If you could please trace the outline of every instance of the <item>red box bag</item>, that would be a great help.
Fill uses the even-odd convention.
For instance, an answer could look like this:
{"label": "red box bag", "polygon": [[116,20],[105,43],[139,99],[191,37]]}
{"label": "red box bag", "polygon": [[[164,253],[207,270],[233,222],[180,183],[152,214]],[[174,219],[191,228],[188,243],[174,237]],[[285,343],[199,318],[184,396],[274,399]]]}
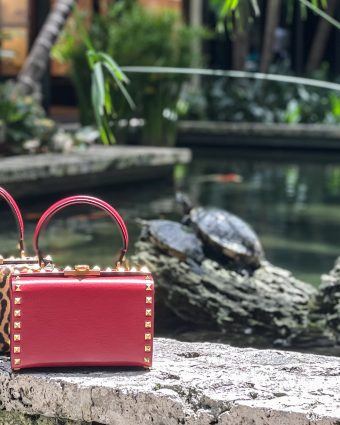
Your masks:
{"label": "red box bag", "polygon": [[[150,367],[152,363],[154,319],[154,283],[150,273],[122,267],[128,247],[128,233],[123,220],[114,208],[102,200],[88,196],[75,196],[61,200],[50,207],[42,216],[37,225],[34,237],[34,246],[42,267],[39,272],[22,273],[18,276],[13,277],[11,287],[11,362],[13,370],[38,367],[98,366],[131,366]],[[115,269],[103,269],[81,265],[61,270],[45,264],[39,246],[39,237],[41,229],[54,215],[65,207],[80,204],[89,204],[104,210],[118,225],[122,234],[123,246]]]}

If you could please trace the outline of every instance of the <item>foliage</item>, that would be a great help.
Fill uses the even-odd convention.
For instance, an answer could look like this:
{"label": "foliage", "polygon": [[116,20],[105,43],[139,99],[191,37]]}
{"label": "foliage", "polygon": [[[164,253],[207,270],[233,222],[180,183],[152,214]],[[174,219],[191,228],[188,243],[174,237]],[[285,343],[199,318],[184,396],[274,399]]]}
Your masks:
{"label": "foliage", "polygon": [[111,93],[111,86],[114,82],[122,93],[132,109],[135,107],[134,103],[126,89],[124,84],[129,82],[127,78],[113,59],[108,55],[103,52],[97,52],[92,48],[87,51],[88,62],[92,72],[91,93],[92,105],[98,127],[102,141],[106,144],[114,143],[115,141],[114,134],[111,127],[111,122],[114,110]]}
{"label": "foliage", "polygon": [[[172,11],[154,12],[140,6],[134,1],[126,2],[120,1],[111,5],[105,16],[95,15],[88,27],[85,15],[78,15],[77,21],[73,28],[69,26],[58,45],[54,50],[54,57],[70,62],[72,76],[79,98],[82,122],[87,124],[93,122],[93,114],[89,113],[91,76],[86,63],[86,40],[91,40],[92,47],[98,52],[103,52],[122,66],[127,65],[151,65],[185,67],[190,65],[192,61],[191,45],[193,40],[201,35],[201,33],[185,25],[178,14]],[[112,97],[112,107],[115,112],[115,123],[122,119],[130,120],[135,117],[144,120],[144,142],[160,143],[172,129],[173,123],[177,116],[176,106],[180,90],[185,77],[181,76],[158,75],[152,74],[134,77],[128,90],[137,105],[135,110],[131,111],[131,105],[123,100],[121,92]]]}
{"label": "foliage", "polygon": [[[236,21],[239,28],[243,28],[250,22],[251,22],[254,16],[259,16],[262,12],[261,7],[261,2],[258,0],[210,0],[211,5],[217,12],[220,22],[226,22],[226,28],[231,29]],[[302,17],[306,17],[308,9],[309,10],[320,16],[328,21],[337,28],[340,29],[340,22],[330,16],[322,10],[327,8],[327,0],[287,0],[287,9],[291,10],[296,2],[300,3],[302,13]]]}
{"label": "foliage", "polygon": [[[201,97],[186,96],[185,102],[187,105],[189,118],[207,119],[221,121],[244,122],[283,123],[320,123],[335,124],[340,123],[340,97],[338,93],[321,89],[270,81],[256,81],[249,79],[236,80],[225,78],[219,78],[204,83]],[[323,72],[319,77],[324,76]]]}
{"label": "foliage", "polygon": [[11,81],[0,84],[0,116],[5,129],[4,139],[6,150],[10,153],[19,153],[23,151],[23,143],[30,139],[37,139],[42,142],[46,142],[54,131],[55,127],[54,123],[50,120],[46,118],[45,113],[39,102],[32,97],[28,96],[24,96],[19,93],[15,84]]}

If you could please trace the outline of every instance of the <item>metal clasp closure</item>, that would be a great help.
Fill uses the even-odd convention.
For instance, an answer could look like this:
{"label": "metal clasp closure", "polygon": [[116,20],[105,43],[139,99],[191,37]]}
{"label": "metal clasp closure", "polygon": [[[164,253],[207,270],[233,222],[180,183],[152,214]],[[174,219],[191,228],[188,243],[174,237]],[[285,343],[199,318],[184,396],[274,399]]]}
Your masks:
{"label": "metal clasp closure", "polygon": [[67,276],[99,276],[100,274],[100,269],[96,270],[98,269],[93,268],[91,269],[89,265],[76,265],[74,269],[65,269],[64,271],[64,275]]}

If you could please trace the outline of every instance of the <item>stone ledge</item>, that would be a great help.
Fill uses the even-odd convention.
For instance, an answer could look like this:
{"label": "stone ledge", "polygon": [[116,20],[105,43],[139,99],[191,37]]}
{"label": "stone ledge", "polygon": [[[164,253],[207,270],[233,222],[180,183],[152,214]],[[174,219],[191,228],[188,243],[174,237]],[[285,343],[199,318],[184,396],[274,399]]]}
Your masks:
{"label": "stone ledge", "polygon": [[113,185],[129,182],[138,182],[144,179],[157,179],[161,175],[171,174],[174,164],[188,164],[191,160],[191,150],[184,148],[170,148],[139,146],[103,146],[97,145],[84,150],[78,150],[67,153],[52,153],[32,155],[23,155],[1,158],[0,177],[0,183],[4,185],[16,196],[54,192],[65,190],[66,186],[68,190],[105,184]]}
{"label": "stone ledge", "polygon": [[337,125],[315,124],[306,124],[252,123],[244,122],[240,123],[228,122],[206,121],[181,121],[179,124],[179,134],[178,136],[179,144],[196,147],[202,146],[245,147],[283,148],[336,150],[340,149],[340,127]]}
{"label": "stone ledge", "polygon": [[[203,343],[186,343],[164,339],[155,339],[155,363],[152,371],[115,369],[95,370],[76,370],[23,372],[19,374],[11,374],[7,359],[0,362],[0,407],[7,411],[0,414],[5,416],[10,424],[10,415],[33,415],[44,418],[62,418],[69,421],[121,425],[149,424],[160,425],[185,424],[260,425],[340,425],[340,360],[336,358],[281,351],[234,348],[226,345]],[[54,423],[43,418],[41,423]]]}

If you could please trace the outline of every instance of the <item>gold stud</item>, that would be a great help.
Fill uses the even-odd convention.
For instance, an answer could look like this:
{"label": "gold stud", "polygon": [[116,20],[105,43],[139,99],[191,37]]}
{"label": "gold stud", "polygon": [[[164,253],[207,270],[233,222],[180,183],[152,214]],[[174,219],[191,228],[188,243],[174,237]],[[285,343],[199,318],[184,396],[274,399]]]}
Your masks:
{"label": "gold stud", "polygon": [[21,297],[15,297],[14,300],[14,304],[21,304]]}
{"label": "gold stud", "polygon": [[20,317],[21,315],[21,310],[14,310],[14,317]]}
{"label": "gold stud", "polygon": [[152,297],[146,297],[146,303],[148,304],[152,304]]}
{"label": "gold stud", "polygon": [[20,329],[21,327],[21,322],[14,322],[14,329]]}
{"label": "gold stud", "polygon": [[150,358],[146,357],[145,356],[144,361],[145,363],[149,364],[150,362]]}
{"label": "gold stud", "polygon": [[21,339],[21,338],[20,334],[14,334],[14,338],[13,336],[14,341],[20,341]]}
{"label": "gold stud", "polygon": [[146,309],[146,313],[145,311],[146,316],[151,316],[152,314],[152,310],[150,309]]}
{"label": "gold stud", "polygon": [[15,291],[17,292],[21,292],[21,285],[15,285]]}
{"label": "gold stud", "polygon": [[151,321],[146,321],[145,324],[145,328],[151,328]]}
{"label": "gold stud", "polygon": [[14,364],[16,365],[20,365],[21,360],[19,359],[14,359]]}
{"label": "gold stud", "polygon": [[150,333],[146,333],[145,336],[145,340],[151,340],[151,334]]}
{"label": "gold stud", "polygon": [[146,283],[146,291],[152,291],[152,283]]}
{"label": "gold stud", "polygon": [[151,346],[149,345],[145,345],[145,352],[151,352]]}
{"label": "gold stud", "polygon": [[15,346],[14,348],[13,346],[13,352],[16,353],[20,353],[21,352],[21,348],[19,346]]}

